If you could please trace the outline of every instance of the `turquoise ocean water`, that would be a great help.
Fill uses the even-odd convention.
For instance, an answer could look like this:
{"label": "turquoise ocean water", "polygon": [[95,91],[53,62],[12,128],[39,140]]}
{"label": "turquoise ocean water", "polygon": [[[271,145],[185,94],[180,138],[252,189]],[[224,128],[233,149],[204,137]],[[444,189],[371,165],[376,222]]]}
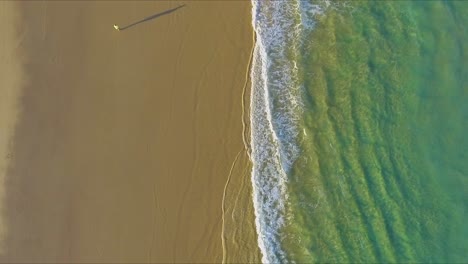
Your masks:
{"label": "turquoise ocean water", "polygon": [[259,243],[265,262],[420,262],[427,263],[468,262],[468,90],[468,1],[309,1],[289,0],[285,1],[252,1],[253,23],[257,38],[253,60],[251,110],[254,202]]}

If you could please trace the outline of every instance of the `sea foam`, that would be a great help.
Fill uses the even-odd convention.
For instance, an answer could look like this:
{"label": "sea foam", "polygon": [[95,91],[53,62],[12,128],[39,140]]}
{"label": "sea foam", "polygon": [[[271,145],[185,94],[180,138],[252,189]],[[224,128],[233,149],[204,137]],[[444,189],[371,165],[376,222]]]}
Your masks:
{"label": "sea foam", "polygon": [[251,157],[253,162],[252,179],[258,243],[262,253],[262,263],[278,263],[288,262],[287,256],[281,246],[282,235],[281,230],[288,220],[287,207],[288,196],[287,191],[288,173],[294,162],[300,154],[300,149],[297,143],[299,118],[302,112],[302,104],[301,93],[303,88],[299,76],[299,51],[305,31],[310,30],[313,26],[313,16],[320,11],[320,6],[300,1],[252,1],[252,10],[253,26],[256,36],[251,74],[252,85],[251,98],[251,128],[252,153]]}

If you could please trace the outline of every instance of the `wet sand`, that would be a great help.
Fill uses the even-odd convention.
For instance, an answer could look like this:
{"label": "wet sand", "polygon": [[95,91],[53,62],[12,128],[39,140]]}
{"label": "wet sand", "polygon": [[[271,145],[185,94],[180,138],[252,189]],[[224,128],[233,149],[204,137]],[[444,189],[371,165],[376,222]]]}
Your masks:
{"label": "wet sand", "polygon": [[[18,25],[18,48],[24,54],[22,95],[18,102],[19,112],[4,178],[2,226],[6,233],[3,237],[1,262],[221,262],[223,258],[222,233],[222,197],[227,178],[238,153],[242,153],[233,174],[235,197],[242,204],[228,205],[227,209],[251,224],[243,226],[241,239],[251,246],[241,255],[252,254],[246,259],[259,260],[253,228],[249,166],[242,137],[242,94],[245,87],[247,67],[252,46],[252,34],[249,1],[130,2],[124,1],[16,2],[20,18]],[[188,5],[176,11],[119,32],[111,28],[114,23],[123,26],[160,12],[176,7],[182,4]],[[244,183],[236,186],[235,181]]]}
{"label": "wet sand", "polygon": [[[3,212],[4,206],[3,201],[5,197],[4,183],[11,157],[12,139],[14,134],[14,130],[18,117],[18,108],[17,104],[21,91],[20,87],[24,84],[22,80],[23,75],[21,64],[20,50],[18,48],[20,40],[16,32],[15,27],[19,18],[16,12],[13,2],[0,2],[0,32],[2,36],[0,43],[0,212]],[[0,238],[6,235],[6,227],[0,218]],[[3,241],[0,240],[0,254],[3,253]]]}

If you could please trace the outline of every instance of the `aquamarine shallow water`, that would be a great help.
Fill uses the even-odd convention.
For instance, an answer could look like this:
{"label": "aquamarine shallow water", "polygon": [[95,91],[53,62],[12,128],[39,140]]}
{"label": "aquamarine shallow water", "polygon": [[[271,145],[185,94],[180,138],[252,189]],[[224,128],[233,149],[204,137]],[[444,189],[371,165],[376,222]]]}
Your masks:
{"label": "aquamarine shallow water", "polygon": [[253,84],[253,135],[254,165],[253,178],[259,242],[266,261],[327,262],[438,262],[468,262],[468,150],[468,1],[343,1],[333,3],[291,0],[287,5],[276,2],[254,2],[254,27],[257,33],[257,48],[252,74]]}
{"label": "aquamarine shallow water", "polygon": [[298,143],[302,151],[289,175],[288,187],[290,220],[282,231],[284,239],[281,243],[291,261],[308,262],[468,262],[468,223],[466,214],[468,207],[468,55],[468,2],[458,1],[374,1],[364,2],[350,1],[346,7],[329,8],[321,15],[317,16],[314,30],[308,35],[300,57],[295,58],[300,64],[305,106],[300,125]]}

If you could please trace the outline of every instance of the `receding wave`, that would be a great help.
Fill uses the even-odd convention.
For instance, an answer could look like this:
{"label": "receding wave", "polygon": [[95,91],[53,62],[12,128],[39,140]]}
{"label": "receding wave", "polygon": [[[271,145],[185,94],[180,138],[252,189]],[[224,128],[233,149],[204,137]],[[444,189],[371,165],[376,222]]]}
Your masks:
{"label": "receding wave", "polygon": [[297,143],[298,133],[298,124],[302,111],[302,101],[301,96],[302,86],[299,67],[299,53],[301,40],[305,30],[310,30],[313,26],[312,16],[321,9],[318,6],[300,1],[252,1],[252,8],[253,26],[256,33],[256,38],[251,75],[252,83],[251,108],[251,122],[252,158],[253,162],[252,179],[254,194],[254,203],[259,246],[263,255],[262,261],[270,263],[286,262],[288,259],[281,247],[281,229],[287,222],[287,192],[288,172],[301,152]]}

